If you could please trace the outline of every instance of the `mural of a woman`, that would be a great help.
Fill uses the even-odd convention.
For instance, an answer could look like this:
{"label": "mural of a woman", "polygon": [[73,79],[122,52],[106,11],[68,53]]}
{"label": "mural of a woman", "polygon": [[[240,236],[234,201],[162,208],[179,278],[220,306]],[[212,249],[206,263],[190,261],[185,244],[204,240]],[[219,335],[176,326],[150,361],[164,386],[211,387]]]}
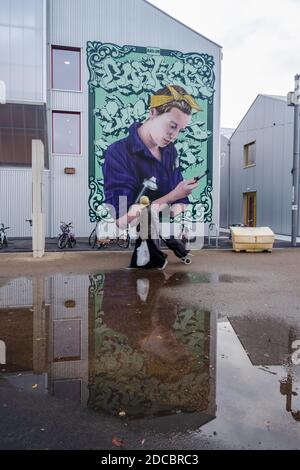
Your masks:
{"label": "mural of a woman", "polygon": [[[166,207],[172,205],[173,214],[176,215],[185,210],[185,206],[189,203],[188,197],[198,184],[194,179],[183,180],[174,143],[180,131],[190,124],[193,110],[201,111],[200,107],[192,97],[186,93],[185,89],[177,85],[168,85],[158,91],[151,97],[149,117],[143,123],[135,122],[130,126],[128,136],[111,144],[106,151],[103,169],[105,202],[114,208],[117,225],[121,227],[133,221],[139,214],[139,207],[136,203],[136,199],[140,192],[144,181],[155,178],[157,189],[150,196],[151,205],[159,212]],[[188,252],[179,254],[174,249],[174,243],[179,240],[169,240],[169,246],[178,257],[184,257]]]}

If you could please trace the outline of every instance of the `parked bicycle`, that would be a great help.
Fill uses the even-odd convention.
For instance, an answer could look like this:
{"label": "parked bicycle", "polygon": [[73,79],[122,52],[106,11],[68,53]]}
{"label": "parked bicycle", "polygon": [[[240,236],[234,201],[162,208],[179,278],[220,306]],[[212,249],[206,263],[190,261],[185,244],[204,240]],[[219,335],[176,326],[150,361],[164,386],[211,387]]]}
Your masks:
{"label": "parked bicycle", "polygon": [[73,248],[76,244],[76,240],[74,232],[71,231],[71,228],[74,228],[72,224],[72,222],[68,224],[64,223],[66,222],[61,222],[60,228],[62,232],[59,236],[57,245],[59,249],[62,249],[68,247]]}
{"label": "parked bicycle", "polygon": [[129,231],[128,228],[125,229],[117,236],[110,237],[106,236],[104,237],[101,233],[101,224],[104,222],[98,221],[95,227],[92,231],[89,237],[89,245],[93,248],[97,247],[99,249],[109,245],[116,244],[120,247],[125,249],[129,247],[130,241]]}
{"label": "parked bicycle", "polygon": [[0,232],[0,249],[1,249],[8,246],[8,241],[6,233],[6,229],[7,230],[11,227],[4,227],[4,225],[5,224],[1,223]]}

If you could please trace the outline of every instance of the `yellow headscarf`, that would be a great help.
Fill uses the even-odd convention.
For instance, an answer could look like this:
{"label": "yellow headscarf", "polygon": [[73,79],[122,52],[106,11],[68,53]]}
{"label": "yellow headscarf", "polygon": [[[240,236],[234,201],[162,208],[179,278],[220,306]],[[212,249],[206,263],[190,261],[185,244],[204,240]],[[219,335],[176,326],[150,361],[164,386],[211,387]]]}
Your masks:
{"label": "yellow headscarf", "polygon": [[151,98],[150,104],[150,108],[155,108],[163,105],[170,102],[175,101],[184,101],[190,105],[192,109],[194,109],[197,111],[203,111],[203,110],[194,99],[191,95],[179,93],[173,86],[169,85],[166,86],[169,90],[171,94],[170,96],[166,95],[153,95]]}

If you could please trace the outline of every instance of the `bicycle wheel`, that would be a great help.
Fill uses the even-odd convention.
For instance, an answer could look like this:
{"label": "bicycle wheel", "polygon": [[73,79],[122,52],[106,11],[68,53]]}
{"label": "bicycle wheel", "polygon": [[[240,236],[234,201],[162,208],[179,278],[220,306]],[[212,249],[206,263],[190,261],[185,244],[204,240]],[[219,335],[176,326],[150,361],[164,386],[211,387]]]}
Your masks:
{"label": "bicycle wheel", "polygon": [[66,233],[64,233],[60,235],[58,241],[57,245],[59,249],[61,249],[65,248],[68,240],[68,237]]}
{"label": "bicycle wheel", "polygon": [[96,229],[94,228],[91,233],[89,237],[89,246],[93,248],[95,247],[97,239],[96,234]]}
{"label": "bicycle wheel", "polygon": [[117,242],[118,246],[125,249],[129,247],[130,242],[130,238],[128,233],[127,233],[117,239]]}
{"label": "bicycle wheel", "polygon": [[76,240],[73,236],[69,236],[71,237],[68,239],[68,245],[71,247],[69,248],[74,248],[76,244]]}

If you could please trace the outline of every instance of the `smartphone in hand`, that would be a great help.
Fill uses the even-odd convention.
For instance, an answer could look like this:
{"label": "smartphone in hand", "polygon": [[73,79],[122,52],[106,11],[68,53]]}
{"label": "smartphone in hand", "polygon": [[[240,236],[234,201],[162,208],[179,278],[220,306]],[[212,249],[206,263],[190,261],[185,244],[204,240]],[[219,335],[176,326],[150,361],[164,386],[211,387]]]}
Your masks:
{"label": "smartphone in hand", "polygon": [[199,176],[194,177],[194,181],[197,182],[202,179],[202,178],[208,174],[208,170],[207,170],[201,175],[197,175]]}

